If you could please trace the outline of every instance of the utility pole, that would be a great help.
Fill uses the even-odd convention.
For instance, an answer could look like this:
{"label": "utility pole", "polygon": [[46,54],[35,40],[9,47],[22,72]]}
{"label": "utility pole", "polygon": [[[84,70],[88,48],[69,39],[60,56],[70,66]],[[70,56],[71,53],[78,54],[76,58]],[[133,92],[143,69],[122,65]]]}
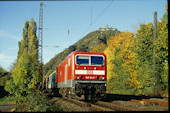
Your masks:
{"label": "utility pole", "polygon": [[156,63],[156,59],[155,54],[156,54],[155,47],[155,41],[157,37],[157,12],[154,12],[154,23],[153,36],[153,71],[154,85],[154,95],[157,96],[158,92],[158,81],[157,83],[158,79],[157,71],[156,67],[157,67]]}
{"label": "utility pole", "polygon": [[38,31],[39,29],[38,34],[38,59],[40,63],[40,73],[43,78],[42,85],[43,90],[44,88],[44,83],[43,68],[43,4],[41,1],[40,5],[39,16],[39,26]]}
{"label": "utility pole", "polygon": [[91,8],[91,21],[90,25],[92,25],[92,5]]}

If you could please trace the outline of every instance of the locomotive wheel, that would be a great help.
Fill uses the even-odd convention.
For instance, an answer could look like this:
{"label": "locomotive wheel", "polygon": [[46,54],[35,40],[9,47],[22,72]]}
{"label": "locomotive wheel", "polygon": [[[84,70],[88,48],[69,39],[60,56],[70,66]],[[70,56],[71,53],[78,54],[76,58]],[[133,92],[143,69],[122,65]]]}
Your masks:
{"label": "locomotive wheel", "polygon": [[52,88],[52,92],[57,96],[61,96],[60,92],[59,94],[59,89],[57,88],[53,89]]}
{"label": "locomotive wheel", "polygon": [[72,91],[68,91],[67,97],[69,98],[73,98],[73,96],[71,92]]}
{"label": "locomotive wheel", "polygon": [[66,97],[67,93],[66,95],[66,89],[64,87],[62,90],[62,96],[65,97]]}
{"label": "locomotive wheel", "polygon": [[61,96],[63,92],[61,88],[59,89],[59,93]]}

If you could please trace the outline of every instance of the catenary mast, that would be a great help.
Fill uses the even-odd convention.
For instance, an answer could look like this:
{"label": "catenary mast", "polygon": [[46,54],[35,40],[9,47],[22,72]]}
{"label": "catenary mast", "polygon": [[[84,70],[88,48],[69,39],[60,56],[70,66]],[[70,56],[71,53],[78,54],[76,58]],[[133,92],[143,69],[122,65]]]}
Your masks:
{"label": "catenary mast", "polygon": [[43,79],[42,88],[44,88],[44,83],[43,68],[43,4],[41,1],[40,5],[39,16],[39,21],[38,36],[38,46],[39,44],[38,49],[38,59],[40,63],[40,74],[42,75]]}

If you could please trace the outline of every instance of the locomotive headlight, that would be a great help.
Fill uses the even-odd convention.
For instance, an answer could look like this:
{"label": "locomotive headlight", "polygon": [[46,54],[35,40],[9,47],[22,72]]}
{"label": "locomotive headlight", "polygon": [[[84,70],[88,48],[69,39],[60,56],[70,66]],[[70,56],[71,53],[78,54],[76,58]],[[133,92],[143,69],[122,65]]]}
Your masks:
{"label": "locomotive headlight", "polygon": [[102,75],[101,80],[104,80],[104,77]]}
{"label": "locomotive headlight", "polygon": [[79,79],[79,76],[76,76],[76,79]]}

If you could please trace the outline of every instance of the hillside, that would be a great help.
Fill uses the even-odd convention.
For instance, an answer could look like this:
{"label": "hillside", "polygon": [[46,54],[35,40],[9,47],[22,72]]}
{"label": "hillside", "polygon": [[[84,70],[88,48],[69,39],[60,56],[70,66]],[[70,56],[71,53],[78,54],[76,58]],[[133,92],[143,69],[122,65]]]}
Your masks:
{"label": "hillside", "polygon": [[108,40],[110,36],[116,36],[114,35],[120,33],[120,30],[119,32],[116,28],[116,30],[109,30],[101,31],[97,30],[90,33],[81,39],[77,42],[66,49],[62,52],[58,54],[54,57],[47,63],[44,66],[45,74],[48,76],[51,72],[55,70],[55,69],[69,54],[73,51],[90,51],[94,48],[101,44],[102,43],[107,44],[107,40]]}

